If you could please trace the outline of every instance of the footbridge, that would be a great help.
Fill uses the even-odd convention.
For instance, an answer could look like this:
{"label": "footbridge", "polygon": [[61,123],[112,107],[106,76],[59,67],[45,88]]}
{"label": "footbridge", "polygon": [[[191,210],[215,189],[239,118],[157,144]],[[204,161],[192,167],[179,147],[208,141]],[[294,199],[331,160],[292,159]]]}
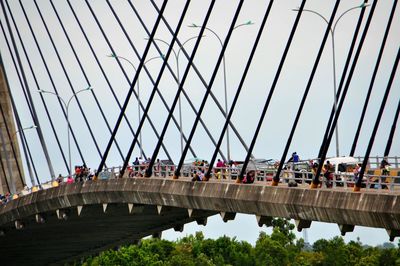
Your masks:
{"label": "footbridge", "polygon": [[338,224],[342,233],[351,232],[356,225],[385,228],[391,238],[400,235],[400,205],[395,203],[399,200],[400,192],[378,193],[371,191],[360,193],[349,190],[294,188],[283,186],[267,186],[263,183],[246,184],[224,181],[193,182],[185,179],[175,180],[169,178],[153,177],[151,178],[126,178],[92,181],[82,183],[66,184],[32,193],[14,200],[5,206],[0,206],[0,225],[2,258],[3,262],[41,265],[77,259],[85,255],[93,254],[105,249],[117,247],[124,244],[137,243],[142,238],[148,236],[161,237],[161,231],[172,228],[181,232],[185,224],[195,221],[199,224],[206,225],[208,216],[218,214],[224,222],[235,219],[236,212],[254,215],[254,226],[270,226],[272,217],[282,217],[295,219],[298,231],[310,227],[312,220]]}
{"label": "footbridge", "polygon": [[[399,235],[399,147],[398,121],[400,110],[399,70],[400,52],[398,1],[305,1],[236,1],[172,0],[127,1],[23,0],[18,1],[0,0],[0,262],[12,265],[57,264],[127,243],[135,243],[146,236],[160,237],[162,231],[171,228],[181,231],[185,224],[193,221],[206,226],[208,216],[219,215],[226,222],[235,218],[236,212],[254,215],[256,225],[269,225],[273,217],[295,218],[298,230],[310,227],[312,221],[337,223],[343,235],[359,225],[386,229],[391,240]],[[359,158],[357,164],[342,165],[346,171],[335,168],[344,157]],[[307,169],[297,169],[297,163],[308,158],[314,159]],[[172,171],[162,177],[159,169],[173,164]],[[108,176],[108,168],[121,164],[118,171]],[[200,162],[195,171],[188,171],[193,161]],[[69,177],[68,182],[59,182],[62,176]]]}

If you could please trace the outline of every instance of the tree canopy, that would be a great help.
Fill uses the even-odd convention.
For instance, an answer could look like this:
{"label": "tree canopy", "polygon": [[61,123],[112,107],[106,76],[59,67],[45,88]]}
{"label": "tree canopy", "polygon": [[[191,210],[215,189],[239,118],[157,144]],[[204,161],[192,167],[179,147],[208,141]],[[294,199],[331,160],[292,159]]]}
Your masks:
{"label": "tree canopy", "polygon": [[95,266],[118,265],[122,266],[157,265],[185,265],[192,266],[233,265],[237,266],[258,265],[291,265],[295,266],[318,265],[400,265],[400,248],[390,244],[386,244],[376,247],[363,246],[359,241],[352,241],[346,244],[341,236],[329,240],[321,239],[315,242],[311,249],[305,249],[304,240],[296,238],[293,232],[294,225],[284,219],[274,219],[273,224],[274,228],[271,235],[261,232],[254,246],[244,241],[239,241],[235,238],[224,236],[217,239],[205,239],[202,233],[198,232],[194,235],[186,236],[176,241],[171,241],[156,239],[143,239],[140,244],[121,247],[117,250],[109,250],[101,253],[95,257],[84,258],[81,262],[75,262],[74,265]]}

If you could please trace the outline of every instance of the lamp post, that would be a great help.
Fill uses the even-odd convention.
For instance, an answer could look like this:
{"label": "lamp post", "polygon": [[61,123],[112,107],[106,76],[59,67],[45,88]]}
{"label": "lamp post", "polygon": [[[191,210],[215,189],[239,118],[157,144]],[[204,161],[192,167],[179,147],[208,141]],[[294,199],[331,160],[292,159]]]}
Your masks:
{"label": "lamp post", "polygon": [[[333,72],[334,96],[334,110],[336,114],[337,108],[337,98],[336,96],[337,92],[336,71],[335,49],[334,36],[336,27],[341,18],[346,14],[351,11],[359,8],[363,8],[369,6],[369,4],[367,4],[363,3],[363,4],[348,9],[341,14],[338,18],[334,24],[333,29],[331,26],[330,31],[331,35],[332,53]],[[336,123],[335,131],[336,147],[336,157],[340,157],[339,146],[339,136],[338,123]],[[314,14],[322,18],[329,26],[329,22],[324,16],[317,12],[313,10],[307,9],[303,9],[303,12],[309,12]],[[299,11],[298,7],[295,9],[291,9],[294,11]]]}
{"label": "lamp post", "polygon": [[[140,96],[140,88],[139,77],[137,80],[137,85],[138,105],[138,122],[139,124],[141,119]],[[113,53],[107,56],[109,57],[123,60],[129,63],[136,72],[137,72],[137,69],[133,63],[128,59],[122,56],[117,55]],[[142,137],[142,135],[140,131],[139,133],[139,141],[140,151],[140,155],[143,159]],[[161,56],[156,56],[149,59],[144,62],[144,66],[145,65],[152,60],[160,58],[163,59],[163,55]]]}
{"label": "lamp post", "polygon": [[34,125],[27,127],[23,128],[20,130],[15,131],[13,135],[11,136],[13,137],[18,133],[22,131],[28,130],[31,129],[35,129],[38,127],[35,125]]}
{"label": "lamp post", "polygon": [[78,91],[73,94],[69,99],[68,102],[65,102],[63,98],[56,93],[44,90],[38,90],[39,93],[46,94],[51,94],[59,98],[64,105],[64,106],[66,110],[67,129],[68,141],[68,146],[69,166],[69,174],[71,177],[72,173],[71,154],[70,135],[70,130],[69,111],[69,106],[72,100],[78,96],[76,95],[82,92],[92,90],[93,88],[89,86],[89,87],[86,88]]}
{"label": "lamp post", "polygon": [[[21,139],[21,140],[23,143],[24,152],[27,164],[29,174],[32,185],[33,186],[37,185],[35,183],[35,182],[32,171],[28,156],[25,146],[24,139]],[[16,131],[14,133],[11,137],[12,140],[19,132],[32,129],[36,129],[38,127],[35,125],[31,125],[33,126],[26,127]]]}
{"label": "lamp post", "polygon": [[[225,55],[223,55],[223,68],[224,88],[225,108],[225,118],[227,118],[228,112],[227,85],[226,72],[226,68]],[[231,159],[230,154],[230,143],[229,132],[229,128],[228,126],[226,130],[227,146],[227,153],[228,163]],[[223,47],[223,43],[221,38],[220,37],[215,31],[208,27],[205,27],[205,29],[212,33],[218,40],[221,46],[222,47]],[[234,27],[234,30],[240,27],[245,26],[251,25],[255,24],[250,20],[246,22],[239,24]],[[193,23],[187,27],[195,28],[199,28],[202,26]]]}
{"label": "lamp post", "polygon": [[[183,42],[179,49],[177,53],[174,48],[172,51],[174,54],[176,62],[178,86],[180,85],[180,77],[179,60],[179,56],[181,51],[185,44],[192,40],[197,38],[197,36],[196,36],[189,38]],[[181,146],[181,153],[183,153],[183,131],[182,124],[183,126],[182,119],[182,113],[181,96],[179,95],[178,99],[179,119],[180,140]],[[152,40],[161,42],[167,45],[167,46],[171,45],[163,39],[155,38]],[[201,36],[204,37],[205,37],[205,35]],[[147,39],[149,38],[144,38]]]}

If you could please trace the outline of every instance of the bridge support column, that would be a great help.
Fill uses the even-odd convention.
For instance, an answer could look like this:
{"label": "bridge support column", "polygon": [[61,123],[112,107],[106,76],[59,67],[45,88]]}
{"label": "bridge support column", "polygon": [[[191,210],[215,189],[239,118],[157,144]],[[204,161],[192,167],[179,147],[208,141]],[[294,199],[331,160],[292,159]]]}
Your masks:
{"label": "bridge support column", "polygon": [[179,232],[183,232],[184,228],[184,224],[180,224],[176,225],[173,227],[174,231]]}
{"label": "bridge support column", "polygon": [[[70,211],[67,209],[58,209],[57,211],[56,209],[57,218],[60,220],[67,220],[69,216]],[[79,210],[78,213],[80,213]]]}
{"label": "bridge support column", "polygon": [[15,228],[18,230],[20,230],[24,228],[25,226],[23,222],[19,220],[16,220],[14,224],[15,224]]}
{"label": "bridge support column", "polygon": [[106,213],[107,211],[108,204],[103,204],[103,212]]}
{"label": "bridge support column", "polygon": [[310,228],[311,224],[312,221],[306,220],[295,220],[295,222],[298,232],[299,232],[303,231],[301,230],[305,228]]}
{"label": "bridge support column", "polygon": [[342,236],[346,236],[344,235],[348,232],[352,232],[354,231],[354,227],[356,226],[347,224],[340,225],[340,224],[338,225]]}
{"label": "bridge support column", "polygon": [[117,215],[125,206],[123,204],[111,203],[103,203],[102,205],[103,209],[103,213],[107,215]]}
{"label": "bridge support column", "polygon": [[164,215],[165,213],[170,211],[171,209],[171,207],[167,206],[157,205],[157,210],[159,215]]}
{"label": "bridge support column", "polygon": [[131,244],[134,245],[138,246],[139,245],[141,244],[141,239],[135,239],[137,240],[133,240]]}
{"label": "bridge support column", "polygon": [[272,226],[272,220],[273,218],[269,216],[264,216],[256,215],[257,222],[260,228],[261,227],[264,225],[268,226],[266,227]]}
{"label": "bridge support column", "polygon": [[193,209],[188,209],[188,214],[189,218],[195,218],[196,223],[199,225],[204,225],[204,227],[207,223],[207,218],[210,214],[211,213],[203,210]]}
{"label": "bridge support column", "polygon": [[389,240],[391,241],[395,241],[394,240],[395,237],[399,237],[400,235],[400,230],[393,229],[389,230],[388,229],[386,230],[389,236]]}
{"label": "bridge support column", "polygon": [[83,206],[77,206],[77,212],[78,216],[82,216],[81,215],[83,209]]}
{"label": "bridge support column", "polygon": [[136,214],[143,213],[144,207],[144,205],[135,204],[131,203],[128,203],[128,206],[129,214]]}
{"label": "bridge support column", "polygon": [[226,222],[230,220],[234,220],[236,215],[236,213],[234,212],[220,212],[220,214],[224,222]]}
{"label": "bridge support column", "polygon": [[193,217],[197,217],[200,216],[201,211],[202,212],[201,210],[193,209],[188,209],[188,214],[189,218]]}
{"label": "bridge support column", "polygon": [[161,239],[162,233],[163,232],[156,232],[152,234],[152,238],[154,238]]}
{"label": "bridge support column", "polygon": [[196,221],[197,224],[200,225],[206,226],[207,224],[208,218],[206,217],[202,217],[204,218],[197,218]]}
{"label": "bridge support column", "polygon": [[35,217],[35,219],[38,224],[42,224],[46,222],[45,216],[42,214],[36,214]]}

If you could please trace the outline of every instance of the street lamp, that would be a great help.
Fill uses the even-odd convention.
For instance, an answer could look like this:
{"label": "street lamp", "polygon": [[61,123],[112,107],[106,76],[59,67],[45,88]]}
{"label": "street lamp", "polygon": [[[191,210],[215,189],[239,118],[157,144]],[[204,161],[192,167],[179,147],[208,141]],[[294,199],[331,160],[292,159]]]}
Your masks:
{"label": "street lamp", "polygon": [[[141,119],[140,96],[140,91],[139,76],[137,80],[137,85],[138,111],[138,122],[139,124]],[[133,63],[128,59],[122,56],[117,55],[113,53],[109,55],[106,56],[113,58],[123,60],[129,63],[136,72],[137,72],[137,69]],[[139,132],[139,141],[140,151],[140,155],[143,159],[142,137],[141,132]],[[145,61],[143,65],[145,65],[149,62],[155,59],[161,58],[162,60],[164,57],[164,55],[160,55],[162,56],[156,56],[149,59]]]}
{"label": "street lamp", "polygon": [[[180,77],[179,60],[179,56],[181,51],[185,44],[192,40],[197,38],[197,36],[196,36],[189,38],[181,44],[180,48],[179,48],[177,53],[174,48],[172,51],[174,54],[176,62],[177,73],[175,74],[177,75],[178,87],[180,84]],[[183,131],[182,124],[183,126],[182,119],[182,111],[181,100],[181,96],[179,95],[178,99],[179,119],[180,140],[181,144],[181,153],[183,153]],[[155,41],[159,41],[167,45],[167,46],[171,45],[169,43],[162,39],[156,38],[152,39]],[[205,35],[201,36],[205,38]],[[148,37],[144,39],[148,40]]]}
{"label": "street lamp", "polygon": [[65,102],[63,98],[56,93],[50,91],[42,90],[38,90],[38,93],[46,94],[50,94],[54,95],[59,98],[64,105],[64,106],[66,110],[67,130],[68,140],[68,145],[69,165],[69,174],[71,177],[72,173],[71,155],[70,138],[70,131],[69,112],[69,106],[72,100],[73,99],[77,97],[77,93],[78,94],[85,91],[93,90],[93,88],[89,86],[89,87],[86,88],[78,91],[73,94],[69,99],[68,102]]}
{"label": "street lamp", "polygon": [[[227,118],[228,112],[227,86],[226,73],[226,68],[225,55],[223,55],[223,67],[224,87],[225,107],[225,118]],[[230,147],[229,132],[229,128],[228,126],[226,130],[227,146],[227,153],[228,163],[230,160]],[[215,31],[208,27],[205,27],[205,29],[211,32],[218,40],[221,46],[222,47],[223,47],[223,43],[221,38],[220,37]],[[240,27],[245,26],[253,25],[254,24],[250,19],[249,21],[237,25],[233,28],[234,30]],[[200,28],[203,26],[192,23],[192,24],[187,27],[196,28]]]}
{"label": "street lamp", "polygon": [[18,133],[22,131],[28,130],[31,129],[35,129],[38,127],[35,125],[34,125],[27,127],[23,128],[20,130],[15,131],[13,135],[11,136],[13,137]]}
{"label": "street lamp", "polygon": [[[351,11],[359,8],[363,8],[369,6],[369,4],[361,3],[363,4],[348,9],[341,14],[338,18],[334,24],[333,28],[330,28],[331,37],[332,49],[333,74],[334,92],[334,110],[336,114],[337,108],[337,100],[336,96],[337,92],[336,73],[335,49],[334,38],[335,30],[338,23],[343,16],[347,13]],[[336,147],[336,157],[339,157],[340,152],[339,151],[339,136],[338,123],[336,123],[335,131]],[[329,25],[329,21],[322,15],[316,11],[307,9],[303,9],[303,12],[309,12],[314,14],[320,17],[321,18]],[[299,8],[294,8],[296,9],[291,9],[294,11],[299,11]]]}
{"label": "street lamp", "polygon": [[[35,181],[33,175],[33,174],[29,160],[27,152],[25,146],[24,139],[21,139],[21,140],[23,143],[23,147],[26,160],[27,164],[28,170],[30,177],[32,185],[33,186],[37,185],[35,183]],[[31,125],[33,126],[26,127],[19,130],[15,131],[11,137],[11,141],[19,132],[32,129],[36,129],[38,127],[35,125]]]}

